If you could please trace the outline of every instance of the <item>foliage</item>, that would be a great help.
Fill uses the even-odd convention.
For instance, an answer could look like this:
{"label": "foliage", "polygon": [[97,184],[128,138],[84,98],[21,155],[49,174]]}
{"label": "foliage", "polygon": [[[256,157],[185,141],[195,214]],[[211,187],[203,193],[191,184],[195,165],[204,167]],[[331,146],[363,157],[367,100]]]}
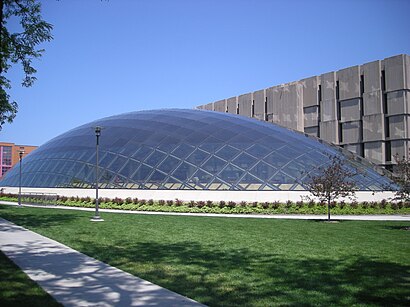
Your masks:
{"label": "foliage", "polygon": [[[239,204],[222,201],[217,203],[210,201],[191,201],[187,202],[177,199],[173,201],[167,200],[161,200],[155,201],[151,199],[147,201],[143,199],[133,198],[132,202],[119,198],[99,198],[100,209],[115,209],[141,211],[166,212],[204,213],[225,214],[310,214],[321,215],[326,214],[326,208],[322,203],[318,203],[313,200],[307,202],[299,201],[295,203],[291,202],[281,203],[277,201],[273,202],[264,202],[260,203],[256,202]],[[410,202],[390,202],[384,199],[379,202],[365,202],[359,203],[355,201],[349,203],[342,201],[338,203],[332,202],[330,206],[334,214],[342,215],[383,214],[410,214]],[[93,208],[95,203],[95,199],[87,200],[87,198],[66,197],[60,196],[57,201],[23,197],[21,202],[31,204],[56,205],[75,207]],[[17,202],[17,194],[0,194],[0,200]]]}
{"label": "foliage", "polygon": [[330,211],[331,203],[340,198],[355,196],[356,183],[351,178],[356,175],[356,172],[349,170],[344,164],[341,158],[337,156],[329,156],[330,164],[317,168],[318,173],[314,175],[308,174],[308,179],[306,183],[306,188],[311,194],[319,199],[319,201],[327,203],[328,220],[330,220]]}
{"label": "foliage", "polygon": [[[52,39],[51,31],[53,26],[42,19],[41,14],[41,4],[39,0],[0,0],[0,41],[1,45],[0,52],[0,130],[5,122],[11,123],[15,117],[18,109],[18,105],[15,101],[11,101],[9,95],[6,90],[11,89],[11,81],[4,76],[8,71],[12,65],[20,63],[23,69],[24,75],[22,86],[29,87],[34,83],[36,70],[32,65],[33,60],[41,57],[44,52],[44,48],[39,50],[37,46]],[[11,33],[6,24],[12,19],[18,19],[23,32],[17,32]]]}
{"label": "foliage", "polygon": [[[408,275],[410,264],[410,247],[409,232],[403,229],[410,226],[410,222],[347,221],[326,225],[313,220],[293,220],[195,217],[133,214],[104,214],[105,223],[90,223],[90,212],[81,211],[0,206],[0,216],[62,243],[90,256],[137,276],[210,306],[408,306],[410,294]],[[73,266],[72,271],[81,269]]]}
{"label": "foliage", "polygon": [[[395,167],[395,173],[394,171],[395,176],[395,180],[398,184],[400,188],[399,189],[396,193],[396,198],[401,200],[404,201],[410,201],[410,158],[408,158],[404,157],[406,156],[400,157],[397,153],[394,157],[394,158],[397,164]],[[409,157],[410,157],[410,148],[409,150]]]}

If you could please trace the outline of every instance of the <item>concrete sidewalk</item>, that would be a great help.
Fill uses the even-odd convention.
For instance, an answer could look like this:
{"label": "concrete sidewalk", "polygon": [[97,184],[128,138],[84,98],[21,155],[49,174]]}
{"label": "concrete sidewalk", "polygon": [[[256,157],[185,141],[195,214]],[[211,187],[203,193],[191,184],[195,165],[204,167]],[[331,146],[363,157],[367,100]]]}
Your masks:
{"label": "concrete sidewalk", "polygon": [[30,278],[36,282],[59,302],[66,306],[203,306],[195,301],[163,288],[80,253],[62,244],[0,218],[0,249],[27,274]]}
{"label": "concrete sidewalk", "polygon": [[[99,208],[100,213],[108,212],[109,213],[137,214],[154,215],[165,215],[188,216],[222,217],[235,218],[248,218],[271,219],[293,219],[316,220],[323,220],[327,219],[327,215],[299,214],[276,214],[272,215],[254,214],[227,214],[205,213],[189,213],[167,212],[136,211],[113,209],[103,209]],[[331,214],[331,220],[347,220],[370,221],[410,221],[410,215],[335,215]],[[27,207],[49,208],[84,211],[94,212],[96,210],[92,208],[70,207],[66,206],[22,204],[22,206]],[[17,202],[0,201],[0,204],[17,206]]]}

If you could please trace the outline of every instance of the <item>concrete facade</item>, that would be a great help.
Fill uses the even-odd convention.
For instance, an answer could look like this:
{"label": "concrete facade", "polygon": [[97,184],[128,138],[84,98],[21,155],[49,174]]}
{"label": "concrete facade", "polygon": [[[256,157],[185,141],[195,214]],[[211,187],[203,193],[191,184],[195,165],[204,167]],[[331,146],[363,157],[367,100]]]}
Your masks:
{"label": "concrete facade", "polygon": [[278,124],[322,139],[326,141],[345,148],[381,166],[392,169],[394,164],[394,155],[398,154],[409,159],[410,131],[410,56],[402,54],[384,59],[350,67],[289,83],[275,86],[200,106],[197,108],[215,111],[232,113]]}

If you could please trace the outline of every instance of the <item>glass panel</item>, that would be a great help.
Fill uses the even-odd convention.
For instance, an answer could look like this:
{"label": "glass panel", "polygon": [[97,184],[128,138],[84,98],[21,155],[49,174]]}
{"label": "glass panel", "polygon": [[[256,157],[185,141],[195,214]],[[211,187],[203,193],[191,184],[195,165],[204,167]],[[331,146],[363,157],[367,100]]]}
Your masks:
{"label": "glass panel", "polygon": [[162,161],[166,156],[165,154],[158,151],[155,151],[154,153],[147,158],[145,162],[149,165],[153,167],[154,167]]}
{"label": "glass panel", "polygon": [[172,154],[178,157],[183,159],[187,157],[195,148],[184,143],[181,144],[181,145],[172,152]]}
{"label": "glass panel", "polygon": [[158,166],[158,169],[166,173],[169,173],[176,168],[181,161],[176,158],[170,156]]}
{"label": "glass panel", "polygon": [[201,150],[197,149],[186,159],[189,163],[190,162],[195,165],[201,165],[203,161],[204,161],[211,155]]}
{"label": "glass panel", "polygon": [[257,161],[256,159],[247,154],[243,153],[233,160],[233,162],[234,164],[244,169],[248,169],[254,165]]}
{"label": "glass panel", "polygon": [[222,158],[227,161],[229,161],[235,157],[239,152],[239,150],[230,146],[226,145],[228,146],[225,146],[220,150],[216,153],[216,155]]}
{"label": "glass panel", "polygon": [[190,178],[196,169],[196,168],[186,163],[182,163],[173,173],[172,176],[181,181],[182,182],[186,182],[187,179]]}
{"label": "glass panel", "polygon": [[145,146],[141,146],[138,151],[132,156],[133,158],[140,161],[144,161],[148,155],[152,153],[153,149],[149,147]]}
{"label": "glass panel", "polygon": [[117,156],[117,157],[114,161],[110,166],[109,169],[114,172],[116,172],[116,173],[120,171],[122,167],[126,164],[127,160],[127,158],[121,156]]}
{"label": "glass panel", "polygon": [[265,147],[259,144],[255,144],[247,150],[247,154],[248,153],[252,155],[257,158],[262,158],[266,156],[266,155],[272,151]]}
{"label": "glass panel", "polygon": [[213,174],[219,173],[226,164],[224,161],[214,156],[213,156],[204,164],[202,168],[207,171]]}
{"label": "glass panel", "polygon": [[141,165],[141,166],[133,176],[133,178],[132,176],[133,181],[141,182],[146,180],[149,176],[153,169],[145,165]]}
{"label": "glass panel", "polygon": [[290,159],[276,152],[274,152],[266,157],[264,160],[266,162],[277,168],[279,168],[283,166],[287,163],[288,163]]}
{"label": "glass panel", "polygon": [[140,162],[137,162],[133,160],[129,160],[122,169],[121,168],[120,174],[126,177],[126,178],[130,178],[137,169],[141,164]]}
{"label": "glass panel", "polygon": [[277,170],[271,166],[261,161],[254,167],[249,172],[258,178],[259,178],[265,182],[274,174]]}
{"label": "glass panel", "polygon": [[231,183],[237,182],[244,172],[235,166],[234,166],[230,164],[219,174],[220,179],[221,178],[225,181]]}

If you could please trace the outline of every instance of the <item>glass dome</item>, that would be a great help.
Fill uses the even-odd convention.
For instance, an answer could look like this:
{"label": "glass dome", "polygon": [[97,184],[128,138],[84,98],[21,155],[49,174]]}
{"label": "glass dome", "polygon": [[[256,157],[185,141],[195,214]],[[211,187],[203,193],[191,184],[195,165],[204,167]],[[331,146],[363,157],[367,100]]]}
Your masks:
{"label": "glass dome", "polygon": [[[99,188],[148,189],[257,190],[304,190],[308,174],[317,172],[317,168],[330,163],[330,157],[336,155],[342,158],[348,167],[359,169],[355,181],[360,190],[382,190],[391,183],[389,179],[378,174],[370,164],[366,164],[352,156],[348,157],[335,147],[323,143],[318,140],[273,124],[230,114],[201,110],[189,110],[172,109],[134,112],[105,118],[89,123],[69,131],[49,141],[23,159],[22,170],[22,187],[48,187],[91,188],[95,186],[96,140],[94,127],[99,126],[103,127],[100,138],[99,155]],[[18,186],[19,180],[18,167],[13,167],[0,183],[1,186]]]}

